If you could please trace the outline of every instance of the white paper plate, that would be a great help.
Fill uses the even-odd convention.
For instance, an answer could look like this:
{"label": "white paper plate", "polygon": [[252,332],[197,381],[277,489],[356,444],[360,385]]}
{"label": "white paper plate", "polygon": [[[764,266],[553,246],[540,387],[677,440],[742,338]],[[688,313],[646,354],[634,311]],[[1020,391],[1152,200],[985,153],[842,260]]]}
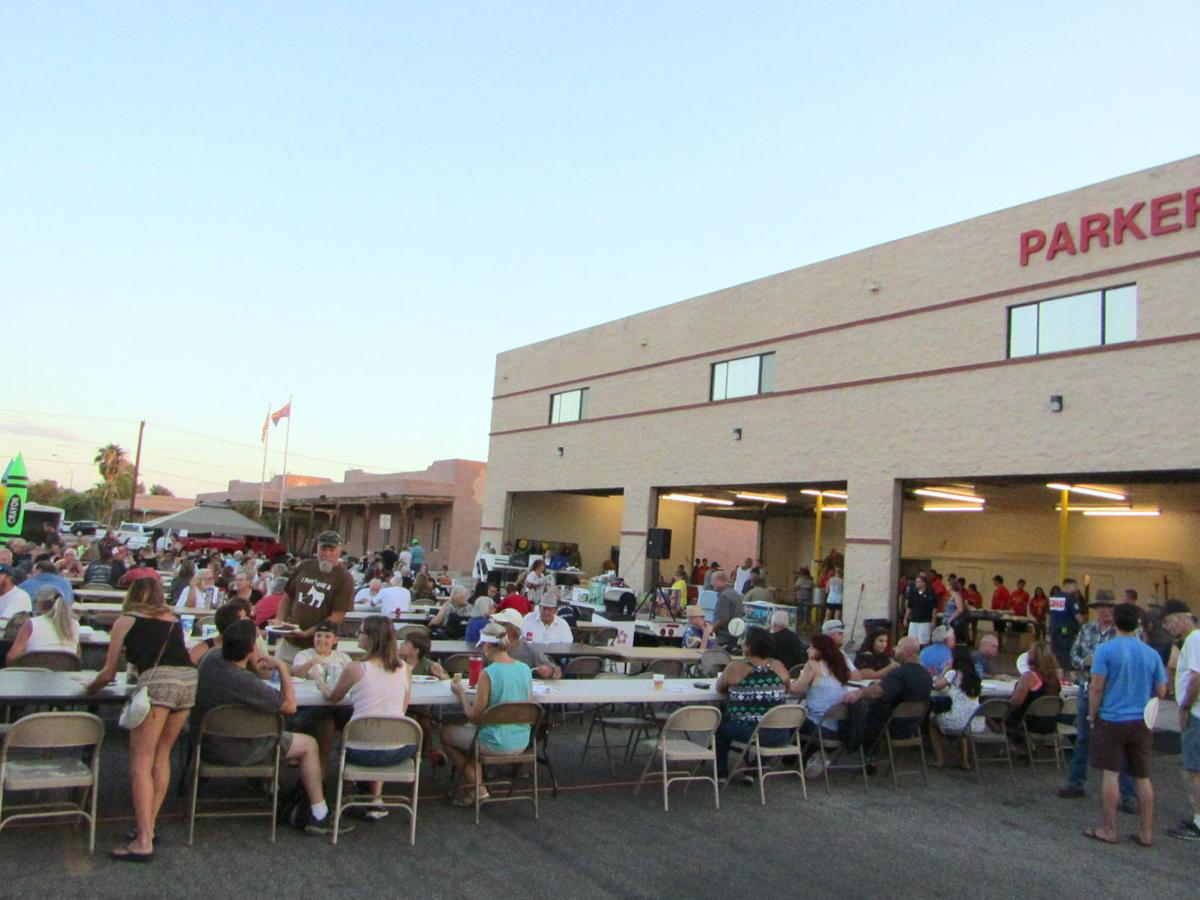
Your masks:
{"label": "white paper plate", "polygon": [[437,677],[430,675],[413,675],[412,680],[414,684],[432,684],[440,682]]}
{"label": "white paper plate", "polygon": [[1153,731],[1157,720],[1160,704],[1159,698],[1153,697],[1147,703],[1144,709],[1143,719],[1147,727]]}

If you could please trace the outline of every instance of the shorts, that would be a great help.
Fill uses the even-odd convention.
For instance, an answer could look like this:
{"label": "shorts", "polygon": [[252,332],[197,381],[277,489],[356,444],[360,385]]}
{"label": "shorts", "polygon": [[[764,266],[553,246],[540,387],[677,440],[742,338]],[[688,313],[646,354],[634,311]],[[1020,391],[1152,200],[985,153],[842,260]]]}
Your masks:
{"label": "shorts", "polygon": [[1125,722],[1114,722],[1098,719],[1093,727],[1089,752],[1089,766],[1108,772],[1119,772],[1126,771],[1135,779],[1149,778],[1151,773],[1152,734],[1141,719]]}
{"label": "shorts", "polygon": [[910,622],[908,628],[907,635],[917,639],[922,646],[928,645],[931,642],[932,622]]}
{"label": "shorts", "polygon": [[1181,735],[1182,762],[1185,769],[1190,772],[1200,773],[1200,717],[1194,714],[1189,715],[1188,725]]}
{"label": "shorts", "polygon": [[[274,757],[274,739],[211,739],[206,737],[202,755],[206,763],[228,766],[256,766],[270,764]],[[281,734],[280,741],[281,761],[289,753],[294,737],[293,733],[285,731]]]}
{"label": "shorts", "polygon": [[346,763],[354,765],[368,767],[376,767],[393,766],[415,757],[417,749],[416,745],[407,745],[399,747],[384,749],[347,747],[346,754]]}
{"label": "shorts", "polygon": [[151,705],[164,707],[171,711],[190,710],[195,704],[198,676],[197,668],[189,666],[159,666],[139,675],[137,685],[146,687]]}
{"label": "shorts", "polygon": [[[443,744],[451,746],[461,751],[469,753],[473,748],[478,727],[470,724],[444,726],[441,733]],[[485,742],[481,742],[481,747],[485,752],[493,754],[504,754],[517,755],[525,752],[526,747],[513,751],[506,751],[491,747]]]}

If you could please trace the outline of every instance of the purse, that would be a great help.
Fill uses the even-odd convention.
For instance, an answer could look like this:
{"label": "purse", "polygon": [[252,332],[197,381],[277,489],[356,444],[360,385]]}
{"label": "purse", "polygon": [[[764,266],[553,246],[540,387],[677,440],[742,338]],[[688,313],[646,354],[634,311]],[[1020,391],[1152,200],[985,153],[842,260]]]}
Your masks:
{"label": "purse", "polygon": [[[122,727],[132,731],[141,725],[148,715],[152,706],[146,686],[140,685],[125,703],[120,714],[118,724]],[[157,668],[174,629],[176,623],[172,622],[155,662],[154,666],[144,674],[149,674]]]}

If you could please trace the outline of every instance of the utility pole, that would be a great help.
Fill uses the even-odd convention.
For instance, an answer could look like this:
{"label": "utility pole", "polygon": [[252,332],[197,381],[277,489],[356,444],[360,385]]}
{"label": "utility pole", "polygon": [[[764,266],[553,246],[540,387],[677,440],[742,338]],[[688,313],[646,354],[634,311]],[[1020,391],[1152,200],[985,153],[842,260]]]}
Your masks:
{"label": "utility pole", "polygon": [[143,419],[139,424],[139,429],[133,476],[133,481],[130,501],[129,516],[129,521],[135,521],[135,515],[137,490],[140,467],[145,422]]}

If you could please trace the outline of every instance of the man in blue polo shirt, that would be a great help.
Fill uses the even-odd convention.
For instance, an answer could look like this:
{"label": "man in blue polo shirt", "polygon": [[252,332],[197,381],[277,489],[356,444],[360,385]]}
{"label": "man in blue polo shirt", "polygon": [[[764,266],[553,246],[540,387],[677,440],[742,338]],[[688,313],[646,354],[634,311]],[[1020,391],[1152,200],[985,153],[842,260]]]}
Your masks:
{"label": "man in blue polo shirt", "polygon": [[1117,843],[1116,820],[1119,791],[1119,774],[1125,765],[1136,784],[1141,826],[1135,839],[1144,846],[1151,846],[1154,798],[1150,777],[1152,735],[1144,720],[1145,708],[1152,697],[1166,696],[1166,674],[1160,655],[1136,638],[1140,613],[1134,605],[1123,602],[1113,610],[1117,636],[1096,648],[1092,667],[1088,717],[1093,729],[1089,757],[1090,766],[1103,771],[1102,796],[1102,826],[1084,832],[1089,837],[1111,844]]}

